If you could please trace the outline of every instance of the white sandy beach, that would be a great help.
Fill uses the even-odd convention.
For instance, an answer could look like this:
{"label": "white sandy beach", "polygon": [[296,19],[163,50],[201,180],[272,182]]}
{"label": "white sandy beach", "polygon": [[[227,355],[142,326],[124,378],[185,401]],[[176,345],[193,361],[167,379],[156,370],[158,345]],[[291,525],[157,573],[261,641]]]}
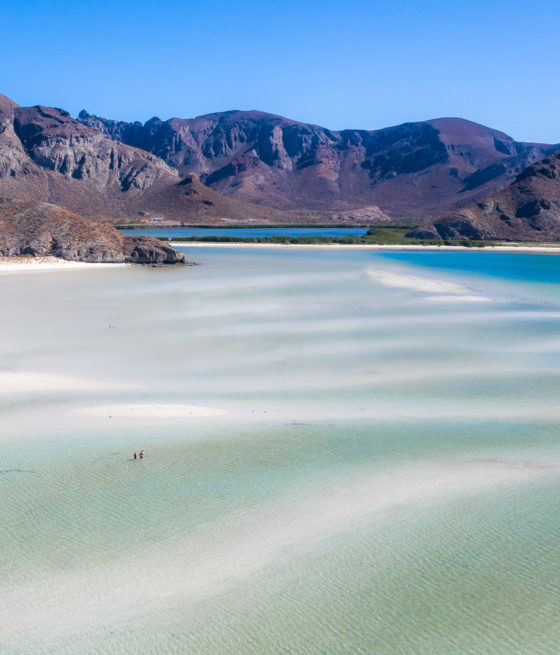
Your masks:
{"label": "white sandy beach", "polygon": [[90,268],[94,269],[120,267],[129,265],[122,263],[95,263],[72,261],[50,256],[46,257],[30,257],[0,257],[0,274],[6,274],[24,272],[42,271],[81,270]]}
{"label": "white sandy beach", "polygon": [[334,243],[330,244],[258,243],[224,242],[192,242],[188,241],[178,242],[169,242],[169,245],[178,247],[225,248],[239,248],[298,249],[311,250],[320,249],[343,250],[361,250],[388,251],[395,250],[422,251],[426,250],[443,251],[463,251],[474,252],[478,251],[489,252],[545,253],[560,254],[560,245],[544,245],[534,246],[519,244],[478,247],[439,245],[415,245],[349,244],[342,244]]}

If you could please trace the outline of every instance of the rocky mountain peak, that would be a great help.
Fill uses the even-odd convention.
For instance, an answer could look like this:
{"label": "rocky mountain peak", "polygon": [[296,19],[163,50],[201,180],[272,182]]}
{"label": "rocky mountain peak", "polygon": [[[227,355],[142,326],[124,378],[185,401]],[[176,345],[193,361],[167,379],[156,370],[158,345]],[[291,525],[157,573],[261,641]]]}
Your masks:
{"label": "rocky mountain peak", "polygon": [[0,120],[3,115],[12,116],[14,109],[18,107],[18,105],[10,99],[4,95],[0,94]]}

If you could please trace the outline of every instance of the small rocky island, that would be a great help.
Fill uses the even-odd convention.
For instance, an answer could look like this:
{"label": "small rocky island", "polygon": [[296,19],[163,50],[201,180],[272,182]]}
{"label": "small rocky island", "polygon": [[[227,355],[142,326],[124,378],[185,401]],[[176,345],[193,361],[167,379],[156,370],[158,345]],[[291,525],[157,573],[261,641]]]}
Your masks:
{"label": "small rocky island", "polygon": [[9,257],[24,255],[41,257],[52,256],[71,261],[160,265],[186,264],[184,254],[154,238],[144,236],[138,237],[124,236],[109,224],[88,219],[50,203],[15,200],[0,197],[0,256]]}

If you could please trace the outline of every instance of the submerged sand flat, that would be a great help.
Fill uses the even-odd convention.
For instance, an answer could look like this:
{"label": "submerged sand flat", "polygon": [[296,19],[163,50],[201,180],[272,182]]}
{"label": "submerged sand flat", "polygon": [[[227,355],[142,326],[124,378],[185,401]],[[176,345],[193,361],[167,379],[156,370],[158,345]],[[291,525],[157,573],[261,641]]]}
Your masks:
{"label": "submerged sand flat", "polygon": [[[136,616],[164,611],[170,600],[189,606],[236,588],[238,584],[273,565],[279,560],[309,551],[315,543],[363,523],[373,521],[378,514],[405,505],[422,512],[426,503],[483,494],[490,490],[558,476],[559,462],[553,467],[534,462],[498,461],[444,462],[437,466],[428,461],[393,470],[363,474],[317,497],[311,496],[291,508],[280,503],[272,512],[256,513],[249,523],[228,527],[219,543],[208,550],[204,540],[190,539],[176,543],[162,555],[159,548],[123,560],[117,559],[109,566],[94,566],[79,574],[54,575],[39,586],[34,583],[4,597],[6,611],[0,613],[0,620],[8,634],[25,630],[30,637],[62,637],[68,633],[70,624],[73,631],[102,629],[118,613],[120,622],[131,620]],[[9,619],[19,613],[21,619],[15,627]],[[107,589],[115,585],[119,593],[107,595]],[[91,611],[92,602],[97,606],[96,612]]]}
{"label": "submerged sand flat", "polygon": [[104,418],[108,416],[122,418],[122,417],[134,419],[141,418],[161,418],[214,417],[226,415],[228,412],[222,409],[189,405],[171,404],[149,404],[144,404],[97,406],[81,408],[75,412],[83,416],[102,417]]}
{"label": "submerged sand flat", "polygon": [[0,343],[0,544],[0,651],[12,654],[281,653],[322,654],[328,652],[427,655],[446,653],[537,655],[560,651],[560,519],[556,510],[560,501],[560,272],[557,257],[463,252],[451,261],[442,253],[402,253],[332,250],[211,249],[197,249],[198,267],[177,269],[109,268],[44,275],[39,271],[7,278],[0,288],[4,338]]}
{"label": "submerged sand flat", "polygon": [[122,384],[112,381],[106,381],[53,373],[10,370],[12,371],[0,371],[0,395],[27,394],[34,392],[72,392],[100,390],[104,391],[132,389],[136,386],[132,383]]}

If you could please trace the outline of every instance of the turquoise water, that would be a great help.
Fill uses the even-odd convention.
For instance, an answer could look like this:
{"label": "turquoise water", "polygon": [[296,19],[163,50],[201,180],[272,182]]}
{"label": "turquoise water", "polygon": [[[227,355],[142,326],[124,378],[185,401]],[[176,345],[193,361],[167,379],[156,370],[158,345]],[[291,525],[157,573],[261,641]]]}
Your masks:
{"label": "turquoise water", "polygon": [[178,228],[146,228],[122,230],[123,234],[134,236],[175,237],[182,237],[186,238],[193,237],[217,236],[243,238],[258,238],[276,236],[299,237],[313,237],[317,236],[328,237],[334,237],[357,236],[367,234],[368,227],[294,227],[286,226],[284,227],[269,227],[229,228],[192,227]]}
{"label": "turquoise water", "polygon": [[[541,654],[559,652],[560,568],[560,444],[560,258],[548,256],[486,253],[445,254],[202,248],[191,254],[201,266],[175,269],[126,268],[5,275],[0,280],[4,338],[0,344],[0,544],[0,653],[212,653]],[[168,404],[218,409],[225,413],[204,417],[165,414]],[[132,453],[142,448],[147,458],[133,462]]]}
{"label": "turquoise water", "polygon": [[470,252],[466,251],[450,252],[432,252],[406,251],[408,252],[390,252],[376,253],[376,257],[412,265],[426,267],[436,270],[460,273],[473,273],[489,277],[513,281],[530,282],[540,284],[560,284],[560,267],[557,254],[531,254],[504,252]]}

